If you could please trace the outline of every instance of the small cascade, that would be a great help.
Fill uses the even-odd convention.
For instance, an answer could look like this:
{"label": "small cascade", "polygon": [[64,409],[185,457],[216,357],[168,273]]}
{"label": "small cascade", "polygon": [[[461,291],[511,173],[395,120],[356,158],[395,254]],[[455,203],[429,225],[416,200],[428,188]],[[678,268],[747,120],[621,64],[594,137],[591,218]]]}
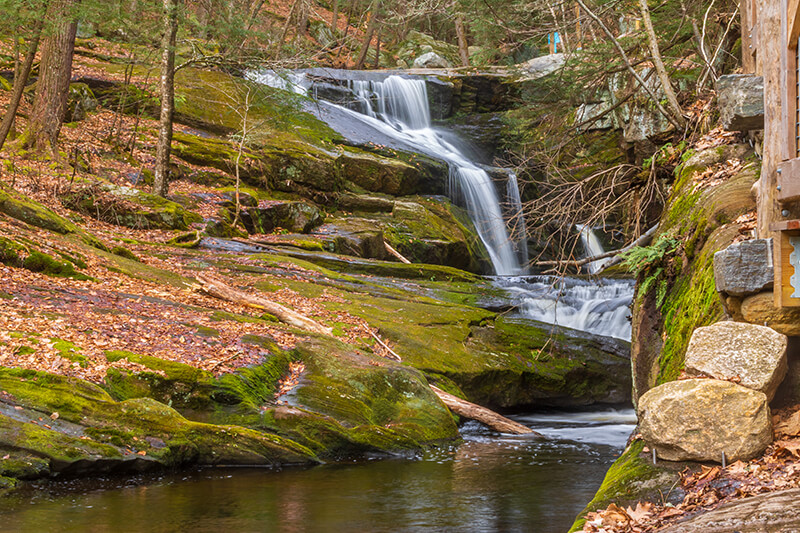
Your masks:
{"label": "small cascade", "polygon": [[[605,249],[595,231],[590,226],[579,224],[575,226],[579,233],[587,258],[594,257],[605,253]],[[600,271],[610,258],[595,260],[585,265],[584,268],[589,274],[594,274]]]}
{"label": "small cascade", "polygon": [[522,317],[563,327],[626,340],[631,339],[630,304],[632,299],[635,281],[631,280],[604,280],[591,281],[569,278],[556,278],[548,276],[534,276],[522,278],[510,278],[496,282],[512,296],[512,302]]}

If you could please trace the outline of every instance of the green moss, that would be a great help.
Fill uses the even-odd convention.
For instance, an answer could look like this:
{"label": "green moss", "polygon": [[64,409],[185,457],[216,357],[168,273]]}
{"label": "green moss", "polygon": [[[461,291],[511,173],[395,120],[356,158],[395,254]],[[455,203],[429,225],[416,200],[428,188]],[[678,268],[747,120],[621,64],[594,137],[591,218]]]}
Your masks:
{"label": "green moss", "polygon": [[22,260],[19,254],[27,249],[11,239],[4,237],[0,237],[0,262],[9,266],[18,267],[22,266]]}
{"label": "green moss", "polygon": [[40,272],[50,276],[65,277],[81,280],[94,280],[90,277],[76,272],[72,264],[68,262],[60,262],[48,255],[37,251],[33,251],[22,262],[22,267],[35,272]]}
{"label": "green moss", "polygon": [[612,502],[621,505],[641,499],[645,500],[654,493],[658,495],[659,489],[664,489],[662,497],[666,497],[671,487],[669,485],[674,477],[677,481],[677,474],[667,474],[661,469],[654,467],[643,452],[644,442],[638,439],[628,446],[624,452],[609,469],[601,486],[592,500],[578,516],[569,532],[580,531],[585,521],[584,517],[589,512],[604,509]]}
{"label": "green moss", "polygon": [[111,249],[111,253],[130,260],[132,261],[141,262],[141,260],[132,252],[126,248],[122,246],[115,246]]}
{"label": "green moss", "polygon": [[79,363],[80,366],[85,368],[88,364],[88,360],[86,356],[80,353],[81,349],[71,342],[56,338],[49,339],[53,344],[53,348],[58,352],[60,356],[71,361]]}

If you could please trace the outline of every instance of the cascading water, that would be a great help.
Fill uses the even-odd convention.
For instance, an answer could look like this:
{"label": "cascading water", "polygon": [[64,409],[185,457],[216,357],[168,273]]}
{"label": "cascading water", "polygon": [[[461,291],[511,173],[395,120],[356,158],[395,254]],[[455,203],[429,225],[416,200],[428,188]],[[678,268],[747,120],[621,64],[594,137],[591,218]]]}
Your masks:
{"label": "cascading water", "polygon": [[[600,239],[592,228],[586,225],[579,224],[575,226],[579,233],[587,258],[599,256],[605,252]],[[584,268],[589,274],[594,274],[600,271],[610,258],[595,260],[585,265]]]}
{"label": "cascading water", "polygon": [[595,334],[627,340],[631,340],[631,324],[629,320],[629,306],[633,296],[634,280],[598,280],[590,281],[572,278],[557,278],[549,276],[531,276],[523,278],[511,278],[504,280],[498,280],[498,284],[508,292],[519,315],[526,318]]}
{"label": "cascading water", "polygon": [[[425,80],[391,75],[382,80],[349,80],[349,87],[354,97],[348,109],[339,105],[340,110],[350,111],[355,118],[369,123],[373,128],[414,148],[418,151],[448,162],[450,170],[450,192],[452,197],[463,201],[478,234],[489,254],[495,274],[502,276],[522,274],[522,267],[515,248],[521,248],[511,239],[501,208],[501,203],[494,185],[488,173],[471,161],[432,127]],[[250,75],[256,81],[285,90],[285,79],[262,73]]]}
{"label": "cascading water", "polygon": [[[449,189],[451,197],[465,205],[480,237],[487,249],[497,278],[496,283],[508,292],[519,316],[599,335],[630,340],[629,306],[633,292],[633,282],[629,280],[584,280],[541,276],[519,277],[528,261],[527,250],[527,234],[517,178],[512,172],[507,172],[505,200],[501,202],[494,184],[487,172],[474,163],[460,150],[447,141],[442,133],[431,127],[431,117],[425,80],[391,75],[382,78],[370,73],[370,79],[347,79],[346,87],[337,86],[336,103],[319,101],[317,111],[334,108],[339,118],[338,126],[352,133],[342,122],[357,122],[367,127],[373,135],[380,135],[400,147],[413,150],[446,161],[450,169]],[[250,73],[251,79],[278,88],[298,93],[310,91],[315,98],[323,98],[323,89],[302,73],[279,75],[272,72]],[[602,245],[594,232],[588,226],[578,226],[588,257],[603,253]],[[591,273],[598,272],[605,260],[590,263],[585,268]],[[368,76],[350,72],[341,76]]]}

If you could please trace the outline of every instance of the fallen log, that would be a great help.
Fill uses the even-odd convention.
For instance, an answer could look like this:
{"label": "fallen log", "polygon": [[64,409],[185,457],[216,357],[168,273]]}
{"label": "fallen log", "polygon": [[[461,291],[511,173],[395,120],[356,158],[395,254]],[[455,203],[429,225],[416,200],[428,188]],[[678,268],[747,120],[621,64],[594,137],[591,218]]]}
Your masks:
{"label": "fallen log", "polygon": [[[332,329],[323,326],[311,319],[275,302],[233,288],[220,281],[200,273],[197,277],[198,284],[193,288],[213,297],[239,304],[267,311],[275,316],[284,323],[312,332],[333,337]],[[539,437],[543,436],[524,426],[488,409],[466,401],[443,391],[430,384],[431,389],[445,404],[452,412],[460,416],[478,421],[501,433],[520,434],[533,434]],[[400,362],[400,357],[372,332],[370,332],[387,351]]]}
{"label": "fallen log", "polygon": [[479,422],[498,432],[505,433],[523,435],[531,435],[544,438],[544,436],[534,431],[527,427],[486,408],[480,406],[466,401],[444,391],[432,385],[429,386],[433,391],[453,413]]}
{"label": "fallen log", "polygon": [[287,324],[304,330],[323,335],[332,336],[332,329],[325,327],[313,320],[276,302],[235,289],[218,280],[213,279],[200,273],[196,278],[199,284],[195,287],[200,291],[217,298],[239,304],[263,310],[273,315],[281,321]]}
{"label": "fallen log", "polygon": [[593,256],[576,260],[565,260],[539,261],[533,264],[537,266],[568,266],[579,267],[592,262],[612,257],[616,259],[607,263],[602,267],[604,269],[617,264],[623,260],[619,256],[624,253],[635,247],[644,245],[652,238],[656,231],[658,226],[657,225],[652,227],[638,238],[626,246],[622,248]]}
{"label": "fallen log", "polygon": [[390,245],[388,242],[384,241],[386,251],[403,263],[406,264],[411,264],[411,262]]}

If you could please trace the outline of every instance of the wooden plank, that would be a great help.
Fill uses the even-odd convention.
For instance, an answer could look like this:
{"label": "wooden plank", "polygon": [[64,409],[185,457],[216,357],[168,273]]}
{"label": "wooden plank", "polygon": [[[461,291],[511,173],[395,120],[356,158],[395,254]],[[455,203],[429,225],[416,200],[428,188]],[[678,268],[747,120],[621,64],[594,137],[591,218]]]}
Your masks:
{"label": "wooden plank", "polygon": [[793,158],[778,164],[777,175],[777,198],[778,202],[785,203],[794,202],[800,200],[800,158]]}
{"label": "wooden plank", "polygon": [[787,46],[790,48],[794,48],[800,35],[800,10],[797,9],[800,7],[800,0],[789,0],[788,7],[788,19],[789,23],[788,30],[788,39]]}
{"label": "wooden plank", "polygon": [[770,230],[774,232],[780,232],[792,230],[800,230],[800,219],[792,219],[790,220],[786,220],[770,223]]}

